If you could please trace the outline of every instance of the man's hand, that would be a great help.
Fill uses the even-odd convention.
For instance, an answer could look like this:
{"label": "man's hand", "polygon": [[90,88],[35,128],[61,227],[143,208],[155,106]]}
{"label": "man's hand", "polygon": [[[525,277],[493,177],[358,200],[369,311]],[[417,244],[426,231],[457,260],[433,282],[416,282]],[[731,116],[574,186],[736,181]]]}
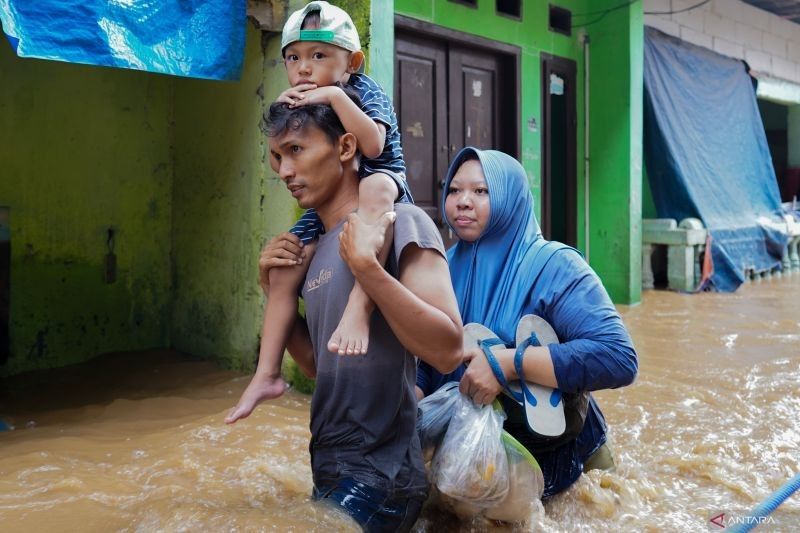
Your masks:
{"label": "man's hand", "polygon": [[295,107],[297,102],[301,101],[306,97],[306,93],[309,91],[317,88],[316,84],[307,83],[303,84],[300,84],[294,87],[287,89],[280,94],[276,101],[288,104],[292,107]]}
{"label": "man's hand", "polygon": [[459,389],[462,393],[470,397],[476,405],[487,405],[493,402],[496,397],[502,391],[502,387],[495,377],[483,351],[478,347],[476,347],[464,352],[464,362],[468,364],[467,369],[461,379]]}
{"label": "man's hand", "polygon": [[392,211],[383,214],[374,225],[367,224],[355,213],[349,215],[339,236],[340,246],[339,251],[340,255],[354,275],[363,270],[376,265],[381,266],[378,260],[378,254],[385,242],[387,229],[396,220],[396,213]]}
{"label": "man's hand", "polygon": [[286,232],[271,239],[265,246],[260,255],[259,262],[259,283],[266,295],[269,289],[269,269],[276,267],[284,267],[302,264],[307,255],[302,242],[297,236],[288,232]]}

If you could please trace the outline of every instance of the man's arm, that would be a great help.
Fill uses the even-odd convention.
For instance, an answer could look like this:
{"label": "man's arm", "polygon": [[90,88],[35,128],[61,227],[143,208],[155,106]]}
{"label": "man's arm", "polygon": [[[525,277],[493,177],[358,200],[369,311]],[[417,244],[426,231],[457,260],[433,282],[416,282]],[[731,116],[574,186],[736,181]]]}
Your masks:
{"label": "man's arm", "polygon": [[362,287],[379,309],[389,325],[404,347],[442,373],[450,373],[462,362],[462,325],[445,258],[438,251],[409,244],[404,248],[399,261],[399,280],[392,277],[377,260],[376,252],[383,243],[386,227],[394,220],[394,213],[388,213],[374,225],[367,225],[356,215],[351,215],[340,237],[340,253]]}
{"label": "man's arm", "polygon": [[297,364],[303,374],[312,379],[316,378],[316,370],[314,358],[313,347],[307,325],[306,320],[302,317],[298,315],[288,338],[286,347],[290,354]]}

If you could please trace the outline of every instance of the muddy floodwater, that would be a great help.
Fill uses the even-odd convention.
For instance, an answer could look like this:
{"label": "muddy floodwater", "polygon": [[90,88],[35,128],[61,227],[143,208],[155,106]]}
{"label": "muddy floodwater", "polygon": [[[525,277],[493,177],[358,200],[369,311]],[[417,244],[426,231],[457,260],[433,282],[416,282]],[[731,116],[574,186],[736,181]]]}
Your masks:
{"label": "muddy floodwater", "polygon": [[[0,381],[0,416],[16,428],[0,433],[0,531],[321,531],[354,530],[351,524],[334,512],[310,503],[311,480],[308,451],[309,397],[290,391],[280,399],[262,406],[248,419],[228,428],[221,420],[250,379],[168,351],[105,356],[80,366]],[[800,274],[744,285],[737,293],[688,295],[647,291],[640,306],[620,308],[640,356],[640,374],[634,386],[596,394],[609,422],[618,471],[585,475],[569,490],[548,502],[526,525],[508,529],[482,523],[460,524],[429,511],[416,526],[419,531],[495,530],[594,531],[705,531],[714,527],[708,520],[723,511],[728,519],[743,515],[800,470]],[[800,531],[800,494],[793,495],[762,528],[766,531]]]}

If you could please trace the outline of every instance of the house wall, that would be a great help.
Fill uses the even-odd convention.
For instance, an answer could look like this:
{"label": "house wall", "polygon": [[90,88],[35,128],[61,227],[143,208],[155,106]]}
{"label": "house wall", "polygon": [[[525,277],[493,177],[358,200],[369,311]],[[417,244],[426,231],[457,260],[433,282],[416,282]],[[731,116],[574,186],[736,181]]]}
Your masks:
{"label": "house wall", "polygon": [[264,241],[280,228],[287,227],[292,217],[291,199],[276,178],[270,176],[265,158],[265,142],[258,126],[265,107],[264,79],[278,69],[269,66],[261,49],[260,31],[248,26],[244,65],[240,81],[229,83],[177,78],[174,83],[174,221],[172,229],[174,286],[172,311],[173,345],[178,349],[198,356],[218,359],[227,367],[249,369],[257,355],[263,297],[257,283],[258,253]]}
{"label": "house wall", "polygon": [[[642,147],[643,129],[643,39],[642,6],[639,1],[611,12],[592,28],[591,54],[590,151],[591,168],[590,181],[591,214],[590,225],[590,262],[600,276],[615,303],[638,303],[641,297],[642,189],[643,165]],[[613,1],[591,3],[596,9],[613,8],[621,4]]]}
{"label": "house wall", "polygon": [[[771,13],[737,0],[714,0],[691,11],[669,15],[645,15],[644,23],[681,39],[731,57],[745,60],[754,71],[800,84],[800,26]],[[659,12],[679,10],[697,4],[697,0],[644,0],[644,12]]]}
{"label": "house wall", "polygon": [[[10,327],[10,357],[0,368],[0,376],[79,362],[103,352],[140,349],[169,345],[170,257],[170,232],[172,216],[170,129],[170,77],[140,72],[18,58],[7,43],[0,43],[0,205],[10,207],[11,268]],[[104,279],[108,227],[115,230],[116,280],[107,284]]]}

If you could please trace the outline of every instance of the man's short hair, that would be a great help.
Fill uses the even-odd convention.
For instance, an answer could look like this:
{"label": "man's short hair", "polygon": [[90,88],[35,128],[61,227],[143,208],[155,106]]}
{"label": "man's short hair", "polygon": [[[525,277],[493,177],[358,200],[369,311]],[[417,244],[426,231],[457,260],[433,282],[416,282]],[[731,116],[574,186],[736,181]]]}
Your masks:
{"label": "man's short hair", "polygon": [[[288,104],[280,102],[273,102],[263,118],[262,129],[268,137],[278,137],[289,131],[301,131],[309,125],[314,125],[324,132],[333,145],[346,131],[341,121],[330,105],[324,104],[305,105],[293,108]],[[360,107],[359,96],[349,88],[339,85],[356,105]]]}

